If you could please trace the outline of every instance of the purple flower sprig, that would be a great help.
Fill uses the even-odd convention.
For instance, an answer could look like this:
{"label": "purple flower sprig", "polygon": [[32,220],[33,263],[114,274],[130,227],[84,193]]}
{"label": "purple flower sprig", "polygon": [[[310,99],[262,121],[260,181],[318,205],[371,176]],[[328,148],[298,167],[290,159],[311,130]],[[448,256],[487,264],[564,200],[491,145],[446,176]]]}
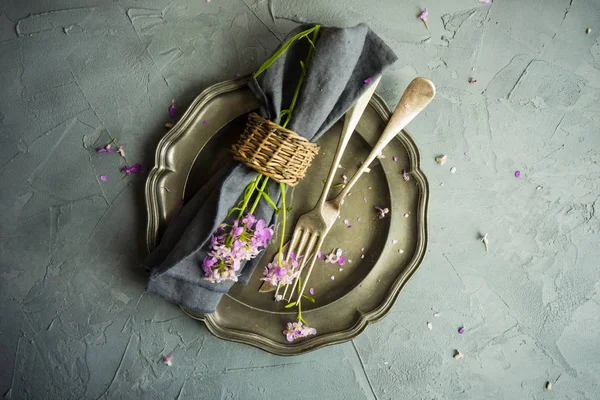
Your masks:
{"label": "purple flower sprig", "polygon": [[246,261],[255,258],[267,245],[273,234],[273,228],[267,226],[264,220],[258,220],[251,214],[246,214],[243,218],[234,221],[232,225],[222,224],[210,238],[209,250],[202,264],[202,268],[205,274],[205,280],[215,283],[229,280],[236,282],[237,278],[236,272],[240,270],[242,261]]}
{"label": "purple flower sprig", "polygon": [[268,282],[272,285],[276,286],[292,284],[294,280],[300,273],[298,266],[298,259],[293,252],[290,252],[290,259],[288,260],[281,259],[276,262],[269,263],[264,269],[264,277],[260,280]]}
{"label": "purple flower sprig", "polygon": [[310,335],[315,335],[317,332],[315,328],[310,327],[301,321],[296,322],[288,322],[286,328],[283,332],[286,337],[287,341],[291,342],[299,338],[306,337]]}

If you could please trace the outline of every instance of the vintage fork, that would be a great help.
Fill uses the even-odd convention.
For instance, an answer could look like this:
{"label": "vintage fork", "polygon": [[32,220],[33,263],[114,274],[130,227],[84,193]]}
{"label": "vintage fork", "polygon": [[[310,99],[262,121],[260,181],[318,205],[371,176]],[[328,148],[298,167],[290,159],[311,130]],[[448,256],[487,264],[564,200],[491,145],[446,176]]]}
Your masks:
{"label": "vintage fork", "polygon": [[[304,254],[310,255],[310,264],[307,258],[299,265],[298,276],[292,285],[292,294],[299,281],[305,266],[310,265],[303,281],[296,302],[300,302],[317,258],[317,253],[323,244],[324,238],[340,214],[340,209],[346,196],[371,163],[392,139],[429,104],[435,95],[435,88],[432,82],[425,78],[418,78],[414,79],[407,87],[400,101],[382,134],[365,161],[339,194],[333,200],[325,201],[328,189],[324,191],[316,209],[301,217],[296,228],[290,246],[292,250],[300,235],[303,231],[301,244],[310,236],[310,250],[314,249],[314,253],[305,252]],[[332,180],[339,162],[337,155],[328,178],[328,184]],[[341,140],[338,148],[343,150],[342,141],[348,142],[351,133],[343,132],[348,135]],[[364,101],[363,97],[359,101]]]}
{"label": "vintage fork", "polygon": [[[289,261],[290,253],[295,253],[296,257],[300,257],[298,269],[301,271],[304,264],[309,260],[313,253],[315,245],[323,242],[319,239],[326,234],[330,227],[323,215],[323,207],[335,176],[336,171],[349,141],[381,78],[377,77],[371,84],[367,91],[361,95],[353,106],[346,114],[342,131],[332,165],[329,172],[325,185],[316,207],[307,213],[303,214],[299,219],[294,230],[287,252],[286,261]],[[291,298],[298,281],[297,277],[294,281],[289,297]],[[290,285],[284,286],[283,298],[285,298]],[[281,284],[278,284],[275,295],[277,298]]]}

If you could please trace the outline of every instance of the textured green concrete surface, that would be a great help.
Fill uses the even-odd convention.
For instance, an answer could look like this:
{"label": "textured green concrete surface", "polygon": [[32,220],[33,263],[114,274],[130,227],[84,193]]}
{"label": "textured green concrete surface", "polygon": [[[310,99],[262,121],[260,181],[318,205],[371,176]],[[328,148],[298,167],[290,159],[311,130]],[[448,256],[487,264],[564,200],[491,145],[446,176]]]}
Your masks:
{"label": "textured green concrete surface", "polygon": [[[295,1],[273,0],[1,0],[0,8],[0,394],[10,399],[277,399],[600,399],[600,222],[598,213],[600,188],[600,0],[491,0],[488,5],[475,0],[419,1],[381,0]],[[172,305],[144,291],[146,276],[139,266],[145,252],[144,175],[121,180],[116,157],[100,157],[94,150],[114,137],[127,148],[127,158],[151,167],[172,97],[182,109],[207,86],[255,70],[291,28],[311,20],[344,27],[365,21],[391,45],[401,59],[384,75],[378,91],[393,106],[412,77],[425,75],[437,84],[437,98],[409,127],[422,152],[422,167],[431,182],[429,245],[427,258],[398,299],[390,314],[350,342],[292,358],[274,356],[248,346],[218,340]],[[427,5],[429,32],[416,16]],[[172,368],[160,363],[161,354],[175,354]],[[487,254],[479,237],[488,232],[490,248]],[[433,158],[448,153],[449,161],[441,167]],[[466,355],[462,360],[452,358],[456,348]]]}

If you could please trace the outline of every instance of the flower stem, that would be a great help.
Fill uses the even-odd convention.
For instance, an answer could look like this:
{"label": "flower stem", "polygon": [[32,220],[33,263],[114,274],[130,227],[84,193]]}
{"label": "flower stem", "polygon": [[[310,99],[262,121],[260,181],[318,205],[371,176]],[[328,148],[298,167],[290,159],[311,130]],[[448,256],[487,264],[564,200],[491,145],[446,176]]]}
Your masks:
{"label": "flower stem", "polygon": [[241,208],[239,213],[237,219],[240,219],[243,215],[243,214],[246,209],[252,195],[255,191],[257,187],[259,182],[263,176],[264,175],[260,174],[249,184],[249,190],[245,192],[244,199],[244,201]]}
{"label": "flower stem", "polygon": [[[319,31],[320,25],[315,25],[315,26],[307,30],[301,32],[291,38],[280,47],[266,62],[262,64],[258,71],[254,73],[254,78],[258,77],[262,73],[272,65],[281,55],[285,53],[292,44],[296,41],[306,37],[311,33],[314,33],[315,30]],[[316,39],[313,36],[313,40],[309,40],[313,46]]]}
{"label": "flower stem", "polygon": [[304,62],[301,61],[302,71],[297,85],[289,108],[285,114],[286,118],[285,122],[283,122],[282,127],[286,128],[291,119],[299,94],[302,85],[305,79],[308,66],[312,57],[314,50],[314,44],[317,40],[320,28],[320,25],[315,25],[314,29],[312,33],[312,39],[307,38],[311,44],[308,54]]}
{"label": "flower stem", "polygon": [[[251,208],[249,213],[252,214],[253,214],[262,196],[262,193],[264,193],[266,186],[269,180],[269,177],[264,177],[260,191],[257,196]],[[263,175],[258,175],[261,176]]]}
{"label": "flower stem", "polygon": [[280,188],[282,199],[282,204],[281,208],[282,212],[282,224],[280,241],[279,250],[279,255],[278,259],[281,266],[282,264],[282,260],[283,248],[285,229],[287,216],[287,212],[285,198],[285,194],[286,186],[284,183],[280,183]]}

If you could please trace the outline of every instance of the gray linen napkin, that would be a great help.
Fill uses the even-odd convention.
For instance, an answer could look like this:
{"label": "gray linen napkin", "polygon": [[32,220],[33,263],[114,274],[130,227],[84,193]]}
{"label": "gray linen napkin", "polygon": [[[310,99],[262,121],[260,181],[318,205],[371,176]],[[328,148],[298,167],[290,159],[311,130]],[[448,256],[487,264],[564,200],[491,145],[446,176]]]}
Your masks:
{"label": "gray linen napkin", "polygon": [[[210,236],[225,219],[228,211],[241,199],[244,189],[256,176],[257,172],[238,163],[232,169],[218,171],[212,179],[196,193],[169,225],[157,247],[146,260],[145,266],[151,273],[148,285],[148,290],[170,301],[195,311],[207,313],[214,312],[220,299],[232,286],[233,282],[211,283],[205,280],[202,266]],[[322,27],[292,118],[288,128],[314,142],[339,119],[365,91],[369,84],[364,81],[379,76],[386,68],[398,59],[390,48],[364,24],[349,28]],[[267,119],[278,122],[281,110],[289,106],[301,72],[300,60],[305,60],[311,46],[305,38],[294,43],[282,56],[257,78],[250,81],[249,86],[261,102],[260,114]],[[265,201],[261,201],[255,212],[255,217],[275,223],[274,211]],[[260,261],[260,255],[242,266],[239,282],[245,285]],[[274,201],[279,201],[279,185],[271,180],[268,185]],[[289,34],[288,38],[313,26],[305,24]]]}

